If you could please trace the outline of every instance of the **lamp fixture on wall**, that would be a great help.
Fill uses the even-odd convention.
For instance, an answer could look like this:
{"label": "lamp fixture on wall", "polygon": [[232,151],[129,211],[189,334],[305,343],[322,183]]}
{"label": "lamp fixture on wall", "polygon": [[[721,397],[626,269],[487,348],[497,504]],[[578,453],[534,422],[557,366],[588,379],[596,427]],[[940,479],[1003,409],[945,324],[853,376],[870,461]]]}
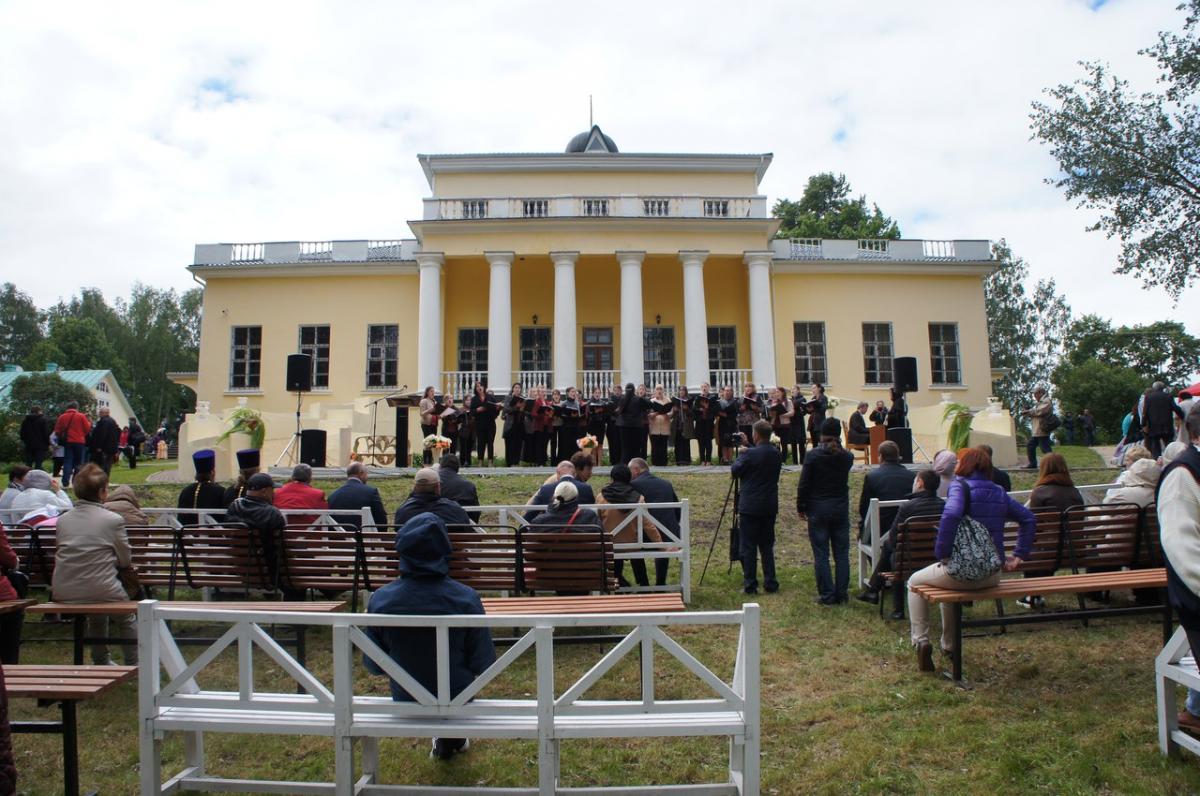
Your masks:
{"label": "lamp fixture on wall", "polygon": [[537,314],[533,314],[532,317],[532,324],[536,326],[538,323],[538,318]]}
{"label": "lamp fixture on wall", "polygon": [[656,321],[656,325],[660,325],[661,323],[662,317],[661,319],[661,314],[656,314],[655,321]]}

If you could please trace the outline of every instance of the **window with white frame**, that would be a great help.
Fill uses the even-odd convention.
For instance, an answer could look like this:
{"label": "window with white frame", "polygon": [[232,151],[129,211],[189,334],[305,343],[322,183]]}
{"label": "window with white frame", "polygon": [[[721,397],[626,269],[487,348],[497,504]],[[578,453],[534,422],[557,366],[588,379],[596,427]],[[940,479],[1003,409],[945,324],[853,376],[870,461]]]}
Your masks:
{"label": "window with white frame", "polygon": [[931,379],[933,384],[950,385],[961,384],[961,366],[958,336],[958,323],[948,323],[934,322],[929,324],[929,330],[931,361]]}
{"label": "window with white frame", "polygon": [[893,383],[893,358],[892,327],[890,323],[876,322],[864,322],[862,326],[865,383],[869,385],[884,385]]}
{"label": "window with white frame", "polygon": [[800,384],[827,383],[828,377],[825,331],[825,322],[794,322],[794,341],[795,383]]}
{"label": "window with white frame", "polygon": [[398,325],[392,324],[368,325],[367,345],[366,384],[367,388],[395,388],[398,383]]}
{"label": "window with white frame", "polygon": [[234,326],[231,330],[231,343],[229,387],[233,390],[257,390],[260,386],[262,326]]}
{"label": "window with white frame", "polygon": [[311,360],[312,389],[329,389],[330,339],[330,325],[301,325],[299,329],[299,337],[298,352],[309,355]]}

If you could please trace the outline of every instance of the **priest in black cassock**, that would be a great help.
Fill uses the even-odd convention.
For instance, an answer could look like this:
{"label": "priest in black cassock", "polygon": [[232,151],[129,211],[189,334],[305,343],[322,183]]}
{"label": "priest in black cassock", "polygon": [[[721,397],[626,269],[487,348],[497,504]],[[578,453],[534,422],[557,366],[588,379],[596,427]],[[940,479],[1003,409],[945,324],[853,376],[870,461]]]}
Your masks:
{"label": "priest in black cassock", "polygon": [[[218,484],[214,483],[216,456],[212,449],[204,449],[195,452],[192,457],[195,471],[195,482],[183,488],[178,498],[177,509],[221,509],[225,507],[224,498],[224,489]],[[197,514],[178,514],[178,521],[184,525],[192,525],[200,523]]]}
{"label": "priest in black cassock", "polygon": [[246,491],[246,484],[251,476],[258,473],[260,468],[260,451],[256,449],[243,449],[236,452],[239,469],[239,475],[234,484],[224,490],[224,507],[227,508],[235,500],[243,496]]}

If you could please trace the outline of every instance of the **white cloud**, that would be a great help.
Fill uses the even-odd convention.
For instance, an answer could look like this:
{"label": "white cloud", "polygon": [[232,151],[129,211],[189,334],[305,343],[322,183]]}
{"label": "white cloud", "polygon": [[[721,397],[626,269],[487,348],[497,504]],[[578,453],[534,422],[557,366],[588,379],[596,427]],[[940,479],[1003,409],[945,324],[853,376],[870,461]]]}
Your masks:
{"label": "white cloud", "polygon": [[1083,229],[1091,220],[1041,181],[1055,169],[1044,148],[1029,140],[1028,105],[1046,87],[1075,78],[1079,59],[1102,59],[1138,81],[1153,79],[1147,60],[1135,54],[1162,29],[1179,27],[1174,1],[1112,0],[1095,12],[1085,0],[836,4],[692,2],[638,3],[613,0],[606,4],[510,3],[235,3],[59,4],[11,1],[0,6],[0,249],[0,279],[15,281],[43,304],[91,284],[115,298],[137,280],[182,288],[192,284],[185,268],[196,242],[411,236],[404,221],[418,217],[426,186],[414,156],[419,152],[559,150],[587,121],[587,94],[596,96],[597,119],[625,151],[772,151],[776,158],[763,187],[770,196],[797,196],[811,172],[836,169],[899,221],[907,237],[1007,239],[1039,276],[1056,276],[1075,308],[1134,323],[1176,314],[1162,293],[1140,291],[1134,279],[1111,275],[1118,245]]}

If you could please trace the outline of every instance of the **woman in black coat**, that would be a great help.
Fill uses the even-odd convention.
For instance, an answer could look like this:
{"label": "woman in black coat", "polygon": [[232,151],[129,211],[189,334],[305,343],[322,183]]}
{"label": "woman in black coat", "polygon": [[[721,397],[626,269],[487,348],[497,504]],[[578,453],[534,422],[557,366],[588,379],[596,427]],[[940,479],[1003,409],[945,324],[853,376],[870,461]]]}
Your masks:
{"label": "woman in black coat", "polygon": [[469,409],[471,415],[475,422],[476,451],[480,467],[485,463],[485,450],[487,466],[493,466],[497,410],[494,399],[481,382],[476,382]]}
{"label": "woman in black coat", "polygon": [[645,435],[647,413],[650,407],[648,400],[638,395],[633,384],[626,384],[624,393],[618,403],[615,411],[616,421],[619,431],[622,464],[628,464],[629,460],[638,457],[642,441]]}

